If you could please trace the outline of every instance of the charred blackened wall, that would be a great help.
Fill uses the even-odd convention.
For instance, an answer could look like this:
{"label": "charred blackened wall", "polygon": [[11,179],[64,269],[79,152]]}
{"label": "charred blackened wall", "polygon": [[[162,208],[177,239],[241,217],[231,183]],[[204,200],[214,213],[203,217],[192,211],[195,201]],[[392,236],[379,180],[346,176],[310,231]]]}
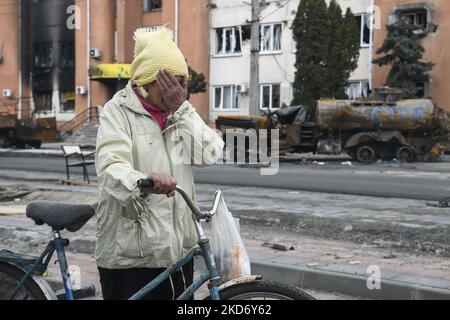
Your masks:
{"label": "charred blackened wall", "polygon": [[67,8],[75,3],[73,0],[38,0],[30,3],[30,21],[29,40],[30,54],[28,62],[30,67],[31,75],[31,86],[35,112],[57,115],[62,112],[72,111],[74,102],[75,74],[75,31],[67,26]]}

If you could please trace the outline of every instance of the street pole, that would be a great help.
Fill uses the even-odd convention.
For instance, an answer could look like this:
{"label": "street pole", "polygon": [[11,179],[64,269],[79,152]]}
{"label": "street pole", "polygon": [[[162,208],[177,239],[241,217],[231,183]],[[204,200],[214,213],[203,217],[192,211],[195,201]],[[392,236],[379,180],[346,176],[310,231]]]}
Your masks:
{"label": "street pole", "polygon": [[252,7],[251,30],[251,46],[250,69],[249,105],[249,115],[259,115],[259,100],[260,96],[259,91],[259,57],[260,41],[259,37],[260,31],[260,20],[259,22],[260,7],[259,0],[252,0]]}

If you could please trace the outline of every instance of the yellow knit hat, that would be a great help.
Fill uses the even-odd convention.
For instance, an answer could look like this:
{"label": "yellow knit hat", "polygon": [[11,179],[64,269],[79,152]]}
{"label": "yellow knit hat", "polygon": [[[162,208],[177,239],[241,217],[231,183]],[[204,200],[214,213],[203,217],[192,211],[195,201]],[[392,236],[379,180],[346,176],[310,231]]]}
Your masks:
{"label": "yellow knit hat", "polygon": [[148,95],[142,86],[146,85],[155,81],[160,70],[164,69],[169,70],[174,76],[188,76],[188,69],[185,58],[177,46],[172,39],[172,33],[165,27],[159,27],[148,30],[137,30],[134,35],[135,44],[134,59],[131,66],[131,80],[137,85],[140,92],[145,98]]}

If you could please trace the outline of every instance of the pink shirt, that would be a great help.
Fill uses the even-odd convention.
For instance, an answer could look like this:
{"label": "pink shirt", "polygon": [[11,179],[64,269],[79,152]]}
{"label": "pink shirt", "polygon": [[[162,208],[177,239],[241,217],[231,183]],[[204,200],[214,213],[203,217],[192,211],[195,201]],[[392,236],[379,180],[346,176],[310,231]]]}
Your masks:
{"label": "pink shirt", "polygon": [[170,114],[169,112],[162,111],[150,104],[137,92],[135,87],[133,87],[133,90],[137,97],[138,97],[144,108],[158,123],[161,128],[161,130],[164,130],[167,124],[167,120]]}

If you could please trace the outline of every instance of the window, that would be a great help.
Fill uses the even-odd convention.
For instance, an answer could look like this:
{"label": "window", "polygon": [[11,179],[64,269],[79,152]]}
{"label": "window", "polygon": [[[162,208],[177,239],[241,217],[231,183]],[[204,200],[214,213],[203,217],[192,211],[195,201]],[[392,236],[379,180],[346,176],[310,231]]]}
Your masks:
{"label": "window", "polygon": [[34,45],[34,67],[41,68],[39,67],[45,68],[52,67],[53,65],[53,50],[52,43],[39,43]]}
{"label": "window", "polygon": [[265,52],[269,53],[274,52],[281,52],[281,41],[282,27],[281,23],[277,23],[279,24],[261,25],[260,30],[260,36],[261,40],[260,47],[261,52]]}
{"label": "window", "polygon": [[293,37],[292,42],[292,46],[291,50],[292,48],[292,53],[296,53],[297,51],[297,42]]}
{"label": "window", "polygon": [[370,33],[369,20],[370,18],[368,14],[363,14],[365,15],[359,15],[355,16],[357,21],[357,23],[360,29],[360,44],[362,47],[366,47],[370,45]]}
{"label": "window", "polygon": [[418,82],[420,83],[416,83],[416,98],[427,98],[428,94],[428,82]]}
{"label": "window", "polygon": [[433,21],[433,17],[435,14],[435,9],[432,3],[432,1],[414,2],[411,1],[410,3],[396,5],[389,18],[390,23],[394,23],[400,19],[405,19],[407,20],[416,27],[414,33],[419,36],[424,37],[431,33],[435,33],[439,27]]}
{"label": "window", "polygon": [[75,52],[73,43],[69,42],[70,43],[61,43],[60,46],[60,66],[63,67],[69,67],[74,66],[75,62],[74,60]]}
{"label": "window", "polygon": [[410,12],[405,12],[401,14],[401,17],[403,17],[407,18],[410,22],[412,24],[424,29],[426,28],[428,23],[427,19],[427,14],[426,10],[418,10],[420,11]]}
{"label": "window", "polygon": [[235,86],[220,86],[214,88],[214,109],[239,109],[239,95],[237,90]]}
{"label": "window", "polygon": [[263,109],[276,109],[280,108],[280,85],[278,84],[270,84],[268,85],[261,85],[260,88],[260,108]]}
{"label": "window", "polygon": [[61,107],[61,111],[66,112],[73,112],[75,108],[75,92],[73,91],[61,91],[60,94]]}
{"label": "window", "polygon": [[215,53],[218,55],[222,55],[237,54],[241,53],[241,27],[231,27],[229,28],[216,28],[216,48]]}
{"label": "window", "polygon": [[144,8],[144,12],[156,12],[161,11],[162,7],[162,0],[144,0],[143,2]]}
{"label": "window", "polygon": [[352,99],[367,98],[369,94],[370,89],[369,88],[369,81],[367,80],[364,80],[360,81],[350,81],[348,86],[346,89],[346,94],[348,95],[349,99]]}
{"label": "window", "polygon": [[52,109],[52,91],[45,91],[41,92],[34,92],[33,94],[35,109],[38,112],[51,111]]}

